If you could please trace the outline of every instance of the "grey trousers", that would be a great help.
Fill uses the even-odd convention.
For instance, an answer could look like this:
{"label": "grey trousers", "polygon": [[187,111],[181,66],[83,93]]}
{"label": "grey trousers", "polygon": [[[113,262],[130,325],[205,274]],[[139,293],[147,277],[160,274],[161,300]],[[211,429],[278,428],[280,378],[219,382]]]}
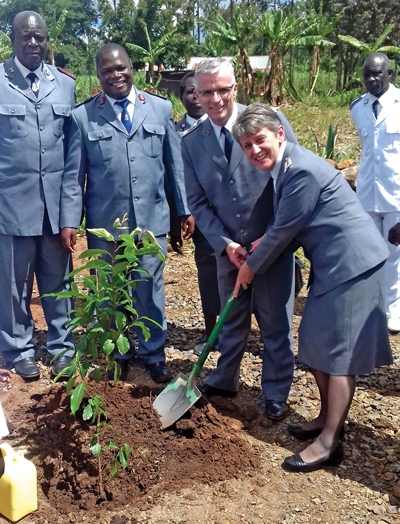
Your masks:
{"label": "grey trousers", "polygon": [[65,355],[74,356],[74,343],[71,331],[64,326],[72,318],[68,313],[73,307],[73,300],[56,297],[42,297],[43,294],[51,293],[69,289],[68,275],[72,269],[72,263],[69,251],[62,247],[59,234],[55,235],[49,231],[50,225],[45,223],[44,233],[40,236],[18,236],[0,235],[0,351],[9,362],[16,362],[22,359],[35,356],[36,347],[33,341],[34,331],[34,323],[30,308],[35,274],[46,323],[48,328],[47,341],[47,350],[53,357],[66,349],[71,348]]}
{"label": "grey trousers", "polygon": [[[221,332],[219,347],[221,353],[217,367],[209,376],[208,385],[231,391],[237,391],[239,386],[240,365],[247,343],[248,336],[251,328],[251,314],[255,314],[260,330],[261,338],[264,346],[261,385],[266,398],[270,400],[286,401],[292,384],[294,368],[294,356],[292,332],[294,297],[294,255],[285,256],[281,255],[273,265],[263,274],[256,274],[250,287],[245,291],[241,291]],[[227,256],[217,257],[219,288],[222,306],[224,306],[235,285],[238,271]]]}

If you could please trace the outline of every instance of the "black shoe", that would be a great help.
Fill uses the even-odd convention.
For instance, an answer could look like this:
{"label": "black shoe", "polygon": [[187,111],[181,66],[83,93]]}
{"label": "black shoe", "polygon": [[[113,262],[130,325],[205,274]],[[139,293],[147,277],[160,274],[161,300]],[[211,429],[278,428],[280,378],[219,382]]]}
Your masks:
{"label": "black shoe", "polygon": [[231,391],[218,388],[212,386],[207,384],[204,384],[200,389],[203,395],[210,397],[214,396],[218,396],[232,398],[236,397],[238,392],[236,391]]}
{"label": "black shoe", "polygon": [[310,472],[315,471],[322,468],[326,466],[335,466],[339,465],[343,458],[343,448],[340,442],[332,451],[320,459],[309,463],[305,463],[302,459],[298,453],[289,457],[285,458],[284,462],[282,466],[287,469],[294,472]]}
{"label": "black shoe", "polygon": [[16,374],[20,375],[23,379],[30,379],[39,378],[40,372],[38,367],[33,357],[29,357],[18,361],[14,365]]}
{"label": "black shoe", "polygon": [[[53,377],[55,377],[59,375],[63,370],[71,365],[72,358],[64,355],[55,360],[52,366],[51,371]],[[59,377],[62,378],[69,378],[68,370],[64,370],[66,371]]]}
{"label": "black shoe", "polygon": [[279,420],[283,419],[287,411],[287,406],[285,402],[274,400],[267,400],[266,407],[266,417],[272,420]]}
{"label": "black shoe", "polygon": [[146,365],[150,373],[152,380],[157,383],[167,382],[171,377],[171,376],[168,370],[167,364],[161,361],[159,362],[151,363]]}
{"label": "black shoe", "polygon": [[[127,377],[128,373],[128,359],[124,359],[114,358],[115,362],[120,365],[121,371],[120,380],[124,381]],[[114,376],[115,366],[111,369],[107,370],[108,380],[114,380]]]}
{"label": "black shoe", "polygon": [[[194,354],[199,355],[201,354],[208,340],[209,339],[205,336],[204,335],[201,339],[197,340],[193,349]],[[214,345],[211,349],[211,351],[218,351],[219,349],[219,339],[217,339]]]}
{"label": "black shoe", "polygon": [[[323,429],[318,429],[306,430],[301,427],[301,425],[289,425],[287,428],[288,433],[293,436],[299,440],[306,440],[313,439],[319,436]],[[340,440],[343,440],[344,436],[344,426],[342,426],[340,434]]]}

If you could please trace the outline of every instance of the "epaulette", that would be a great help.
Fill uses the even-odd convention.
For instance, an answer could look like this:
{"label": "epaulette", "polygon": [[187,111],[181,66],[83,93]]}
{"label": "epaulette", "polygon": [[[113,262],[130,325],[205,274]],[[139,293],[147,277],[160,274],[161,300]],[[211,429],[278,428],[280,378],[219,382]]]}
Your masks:
{"label": "epaulette", "polygon": [[57,67],[57,70],[62,73],[68,76],[74,80],[76,79],[74,75],[68,71],[59,67]]}
{"label": "epaulette", "polygon": [[167,97],[165,97],[154,92],[145,90],[146,93],[162,99],[164,100],[168,100]]}
{"label": "epaulette", "polygon": [[102,93],[97,93],[97,94],[76,104],[75,104],[74,108],[77,108],[91,101],[100,95]]}
{"label": "epaulette", "polygon": [[350,108],[350,109],[360,100],[365,97],[365,93],[364,95],[362,95],[356,98],[351,102],[349,106]]}
{"label": "epaulette", "polygon": [[196,129],[201,125],[204,120],[199,119],[191,128],[190,128],[183,132],[181,136],[183,138]]}

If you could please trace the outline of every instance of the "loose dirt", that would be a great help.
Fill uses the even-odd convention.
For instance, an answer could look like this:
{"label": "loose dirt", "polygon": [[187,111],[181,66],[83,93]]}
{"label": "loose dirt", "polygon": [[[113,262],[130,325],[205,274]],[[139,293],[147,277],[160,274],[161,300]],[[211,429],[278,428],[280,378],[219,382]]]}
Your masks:
{"label": "loose dirt", "polygon": [[[152,382],[144,368],[132,357],[127,380],[107,389],[108,416],[113,428],[105,437],[119,445],[129,443],[132,451],[128,467],[112,482],[108,481],[112,452],[107,449],[102,458],[106,500],[98,500],[96,483],[97,464],[88,447],[95,427],[82,421],[79,412],[75,419],[70,412],[64,383],[54,384],[50,379],[49,357],[45,351],[46,328],[38,297],[34,296],[33,311],[37,329],[38,362],[41,372],[41,379],[28,384],[14,374],[11,385],[0,389],[1,400],[11,433],[6,441],[16,449],[26,449],[28,458],[37,466],[39,510],[21,520],[23,524],[103,523],[108,524],[227,523],[333,523],[388,524],[400,522],[400,452],[399,427],[400,390],[400,336],[390,336],[396,365],[377,370],[369,376],[359,377],[356,394],[349,417],[344,441],[345,459],[339,468],[322,470],[309,474],[291,474],[281,469],[282,459],[305,446],[288,436],[285,425],[313,418],[318,412],[318,395],[314,381],[307,369],[297,363],[293,385],[289,397],[289,414],[284,421],[274,424],[264,417],[264,400],[260,386],[262,349],[255,321],[241,369],[240,394],[234,399],[202,399],[173,427],[163,431],[151,404],[162,388]],[[165,272],[168,333],[166,352],[172,374],[189,372],[197,358],[191,350],[203,327],[193,254],[190,245],[182,256],[170,254]],[[306,295],[305,289],[296,301],[294,323],[296,336]],[[204,381],[216,364],[218,353],[211,353],[199,381]],[[80,239],[78,253],[85,248],[85,241]],[[0,524],[7,521],[0,516]]]}

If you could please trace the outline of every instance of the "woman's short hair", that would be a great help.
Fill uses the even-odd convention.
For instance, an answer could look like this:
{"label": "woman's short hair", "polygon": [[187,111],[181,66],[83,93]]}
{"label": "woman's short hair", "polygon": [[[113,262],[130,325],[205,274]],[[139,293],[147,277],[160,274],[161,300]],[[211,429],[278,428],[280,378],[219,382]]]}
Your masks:
{"label": "woman's short hair", "polygon": [[279,127],[282,124],[276,111],[266,104],[258,103],[254,103],[248,107],[241,113],[239,114],[237,119],[232,128],[232,133],[236,141],[238,141],[246,135],[252,134],[257,132],[264,128],[267,128],[276,135]]}
{"label": "woman's short hair", "polygon": [[227,73],[231,75],[233,84],[236,82],[233,65],[230,60],[223,58],[206,58],[199,63],[195,71],[195,82],[196,90],[198,87],[198,76],[206,74],[214,74],[222,70]]}

